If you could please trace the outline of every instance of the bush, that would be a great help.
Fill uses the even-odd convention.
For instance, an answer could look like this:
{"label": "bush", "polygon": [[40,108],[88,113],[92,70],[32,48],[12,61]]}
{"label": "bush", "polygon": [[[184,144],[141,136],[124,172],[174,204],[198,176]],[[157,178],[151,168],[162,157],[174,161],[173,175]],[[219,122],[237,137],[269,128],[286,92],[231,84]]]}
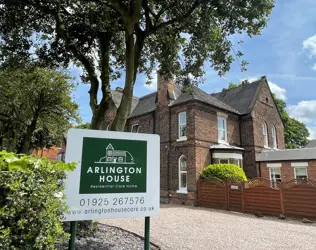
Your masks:
{"label": "bush", "polygon": [[210,165],[203,169],[200,176],[201,179],[205,179],[211,177],[216,177],[222,180],[237,180],[246,181],[247,179],[243,169],[236,165],[232,164],[213,164],[215,165]]}
{"label": "bush", "polygon": [[62,180],[66,177],[65,171],[72,170],[75,168],[75,163],[69,164],[58,162],[51,162],[45,158],[38,158],[34,156],[18,155],[1,151],[0,154],[0,249],[11,250],[16,250],[55,249],[54,245],[58,242],[65,240],[67,236],[63,230],[61,221],[66,208],[66,204],[62,201],[64,197],[60,195],[64,189],[64,185]]}

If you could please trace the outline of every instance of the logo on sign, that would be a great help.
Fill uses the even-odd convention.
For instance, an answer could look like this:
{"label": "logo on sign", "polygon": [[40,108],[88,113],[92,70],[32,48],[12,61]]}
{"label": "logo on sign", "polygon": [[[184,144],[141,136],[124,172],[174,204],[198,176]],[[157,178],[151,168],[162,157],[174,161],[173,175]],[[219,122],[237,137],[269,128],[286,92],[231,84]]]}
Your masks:
{"label": "logo on sign", "polygon": [[83,140],[80,185],[80,194],[105,193],[135,193],[146,192],[147,152],[147,141],[139,141],[97,138],[84,137]]}

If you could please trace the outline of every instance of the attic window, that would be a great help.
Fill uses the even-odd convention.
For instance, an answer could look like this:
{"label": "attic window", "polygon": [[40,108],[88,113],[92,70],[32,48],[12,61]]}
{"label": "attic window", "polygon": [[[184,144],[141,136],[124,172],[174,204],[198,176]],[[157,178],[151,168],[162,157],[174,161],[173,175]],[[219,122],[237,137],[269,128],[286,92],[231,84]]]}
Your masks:
{"label": "attic window", "polygon": [[270,102],[269,101],[268,97],[266,97],[266,103]]}

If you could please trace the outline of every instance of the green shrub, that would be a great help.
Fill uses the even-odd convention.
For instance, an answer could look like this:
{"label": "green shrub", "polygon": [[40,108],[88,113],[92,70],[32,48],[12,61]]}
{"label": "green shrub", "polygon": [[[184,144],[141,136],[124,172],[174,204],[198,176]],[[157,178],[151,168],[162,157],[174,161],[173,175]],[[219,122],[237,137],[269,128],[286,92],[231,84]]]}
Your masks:
{"label": "green shrub", "polygon": [[9,250],[17,250],[54,249],[54,245],[58,242],[65,240],[67,236],[63,230],[61,222],[66,206],[62,200],[64,197],[60,195],[64,188],[63,180],[66,176],[65,171],[69,171],[75,169],[75,163],[69,164],[61,162],[52,162],[45,158],[38,158],[34,156],[18,155],[1,151],[0,154],[0,249]]}
{"label": "green shrub", "polygon": [[236,165],[232,164],[213,164],[215,165],[210,165],[203,169],[200,176],[201,179],[205,179],[211,177],[216,177],[222,180],[241,180],[246,181],[247,179],[243,169]]}

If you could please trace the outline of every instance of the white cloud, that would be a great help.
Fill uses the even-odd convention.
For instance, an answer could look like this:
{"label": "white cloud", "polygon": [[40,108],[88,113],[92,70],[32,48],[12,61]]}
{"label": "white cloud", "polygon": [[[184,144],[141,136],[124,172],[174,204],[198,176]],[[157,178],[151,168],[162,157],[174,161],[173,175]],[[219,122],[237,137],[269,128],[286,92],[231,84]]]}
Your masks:
{"label": "white cloud", "polygon": [[[287,99],[286,94],[286,89],[282,88],[276,84],[270,81],[268,81],[269,86],[272,92],[279,98],[285,101]],[[246,79],[241,79],[244,80],[249,80],[247,81],[252,82],[257,80],[261,77],[250,77]]]}
{"label": "white cloud", "polygon": [[153,91],[157,90],[157,71],[155,71],[151,73],[151,82],[150,84],[146,84],[146,83],[149,79],[147,78],[146,77],[146,81],[144,84],[144,87],[148,89]]}
{"label": "white cloud", "polygon": [[316,33],[315,35],[310,37],[303,41],[303,49],[307,50],[310,54],[310,57],[315,56],[316,56]]}
{"label": "white cloud", "polygon": [[286,89],[282,88],[276,84],[270,81],[268,81],[268,83],[272,92],[279,98],[285,101],[286,99]]}
{"label": "white cloud", "polygon": [[316,71],[316,63],[315,63],[312,68],[312,69]]}
{"label": "white cloud", "polygon": [[307,101],[302,101],[295,105],[288,106],[287,110],[288,110],[290,116],[302,122],[307,123],[312,123],[316,124],[316,100],[311,100]]}
{"label": "white cloud", "polygon": [[308,138],[309,140],[314,139],[316,139],[316,127],[314,126],[310,127],[308,127],[309,133],[310,131],[310,136]]}

